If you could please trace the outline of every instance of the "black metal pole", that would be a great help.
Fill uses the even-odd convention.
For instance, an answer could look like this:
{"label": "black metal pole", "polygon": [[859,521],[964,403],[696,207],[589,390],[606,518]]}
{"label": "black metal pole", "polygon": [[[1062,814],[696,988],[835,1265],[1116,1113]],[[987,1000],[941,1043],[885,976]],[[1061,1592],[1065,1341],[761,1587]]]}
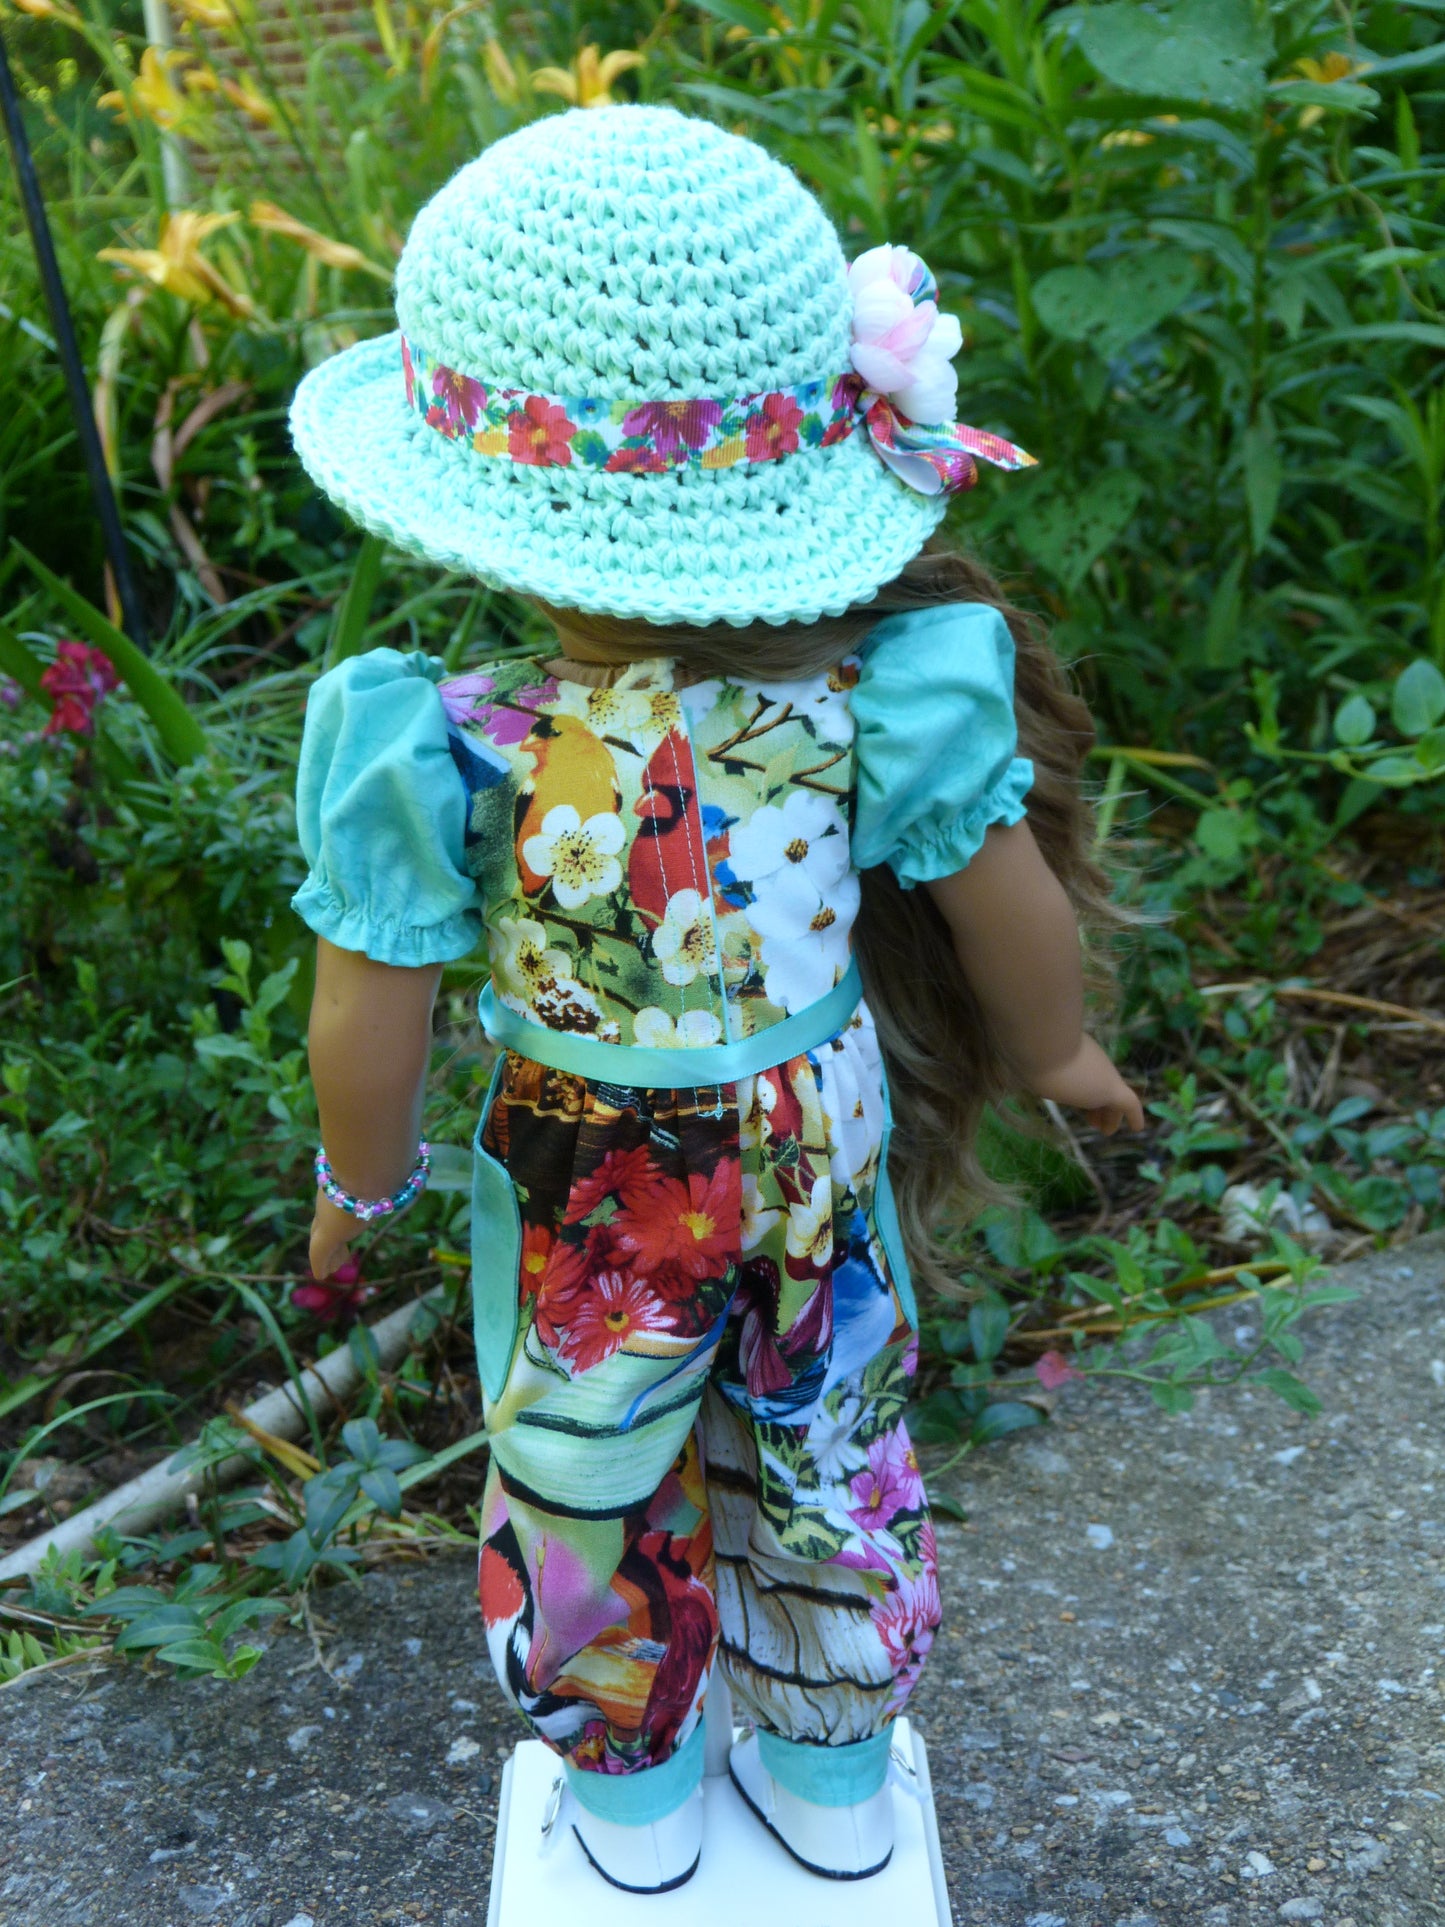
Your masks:
{"label": "black metal pole", "polygon": [[71,316],[27,137],[22,122],[20,104],[3,38],[0,33],[0,101],[13,162],[69,394],[71,408],[127,632],[131,640],[143,650],[148,644],[148,630],[131,571],[117,504],[105,462]]}

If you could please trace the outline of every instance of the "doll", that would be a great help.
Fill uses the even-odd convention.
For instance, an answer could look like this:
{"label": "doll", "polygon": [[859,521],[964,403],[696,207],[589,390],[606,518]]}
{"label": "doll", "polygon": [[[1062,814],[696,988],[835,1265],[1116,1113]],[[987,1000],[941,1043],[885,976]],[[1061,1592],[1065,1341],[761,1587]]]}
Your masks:
{"label": "doll", "polygon": [[320,678],[309,699],[296,799],[309,876],[294,905],[321,940],[309,1046],[323,1134],[311,1261],[327,1277],[362,1221],[405,1206],[426,1179],[420,1105],[440,966],[487,947],[482,1023],[500,1050],[474,1138],[473,1311],[489,1453],[478,1597],[498,1680],[530,1728],[561,1757],[569,1821],[600,1876],[640,1895],[680,1887],[700,1859],[703,1696],[716,1665],[751,1724],[729,1770],[756,1818],[816,1874],[852,1880],[879,1872],[893,1847],[888,1748],[940,1620],[934,1535],[902,1414],[917,1356],[915,1281],[939,1279],[938,1215],[979,1180],[972,1150],[982,1103],[1013,1089],[1081,1108],[1103,1130],[1142,1123],[1138,1100],[1085,1029],[1079,924],[1102,910],[1077,777],[1089,722],[1047,651],[977,567],[930,546],[949,496],[973,480],[975,457],[1016,468],[1027,456],[953,420],[959,332],[915,255],[882,246],[847,267],[829,219],[791,173],[750,142],[665,107],[577,110],[524,127],[460,171],[419,213],[397,269],[398,333],[346,350],[305,377],[291,432],[309,474],[356,520],[401,548],[530,598],[556,628],[555,645],[452,675],[428,655],[377,648]]}

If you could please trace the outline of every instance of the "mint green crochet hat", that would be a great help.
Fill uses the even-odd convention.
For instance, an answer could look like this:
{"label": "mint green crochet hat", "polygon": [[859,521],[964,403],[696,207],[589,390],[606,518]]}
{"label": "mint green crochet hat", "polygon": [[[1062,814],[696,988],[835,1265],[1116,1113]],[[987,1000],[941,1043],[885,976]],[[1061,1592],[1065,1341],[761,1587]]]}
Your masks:
{"label": "mint green crochet hat", "polygon": [[752,142],[666,107],[632,105],[564,112],[527,125],[466,164],[419,212],[397,267],[397,331],[339,353],[302,379],[289,418],[296,450],[315,483],[357,522],[401,549],[507,589],[586,611],[672,623],[812,620],[868,599],[918,551],[944,515],[945,498],[900,481],[853,419],[861,377],[849,376],[855,301],[837,234],[820,205],[787,169]]}

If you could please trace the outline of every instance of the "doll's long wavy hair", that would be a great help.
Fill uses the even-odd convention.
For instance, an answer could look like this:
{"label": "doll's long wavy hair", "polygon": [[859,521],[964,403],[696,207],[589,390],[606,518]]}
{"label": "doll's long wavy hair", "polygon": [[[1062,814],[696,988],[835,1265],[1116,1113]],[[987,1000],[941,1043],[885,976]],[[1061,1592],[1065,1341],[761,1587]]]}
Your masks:
{"label": "doll's long wavy hair", "polygon": [[[670,655],[697,675],[775,681],[807,678],[834,668],[887,613],[957,602],[987,604],[1004,616],[1016,646],[1015,702],[1021,753],[1032,759],[1035,775],[1027,804],[1029,825],[1044,857],[1066,890],[1080,923],[1093,1007],[1108,1003],[1113,981],[1105,938],[1124,920],[1111,902],[1106,875],[1094,857],[1093,810],[1080,778],[1095,733],[1089,713],[1033,617],[1009,603],[995,579],[978,561],[933,542],[868,604],[808,624],[693,627],[629,623],[538,605],[612,658]],[[925,888],[904,891],[886,866],[861,872],[862,901],[853,936],[868,1003],[876,1022],[893,1097],[895,1122],[889,1166],[913,1275],[953,1298],[962,1294],[939,1232],[1009,1192],[987,1174],[979,1156],[980,1123],[988,1104],[1020,1106],[1011,1077],[958,962],[945,922]]]}

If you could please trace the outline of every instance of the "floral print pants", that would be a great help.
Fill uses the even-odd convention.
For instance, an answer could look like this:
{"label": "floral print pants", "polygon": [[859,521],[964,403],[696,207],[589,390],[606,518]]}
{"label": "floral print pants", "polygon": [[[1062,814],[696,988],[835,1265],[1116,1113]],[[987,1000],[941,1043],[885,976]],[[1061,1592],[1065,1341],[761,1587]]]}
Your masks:
{"label": "floral print pants", "polygon": [[620,1775],[664,1763],[695,1728],[715,1659],[748,1717],[780,1738],[826,1745],[855,1743],[880,1731],[906,1704],[940,1621],[935,1546],[917,1463],[901,1417],[918,1350],[873,1214],[882,1121],[881,1073],[871,1020],[862,1006],[849,1027],[811,1054],[717,1091],[641,1091],[581,1080],[509,1054],[482,1139],[510,1174],[521,1209],[520,1328],[504,1390],[486,1409],[493,1449],[484,1502],[478,1591],[490,1649],[502,1685],[533,1731],[576,1768]]}

